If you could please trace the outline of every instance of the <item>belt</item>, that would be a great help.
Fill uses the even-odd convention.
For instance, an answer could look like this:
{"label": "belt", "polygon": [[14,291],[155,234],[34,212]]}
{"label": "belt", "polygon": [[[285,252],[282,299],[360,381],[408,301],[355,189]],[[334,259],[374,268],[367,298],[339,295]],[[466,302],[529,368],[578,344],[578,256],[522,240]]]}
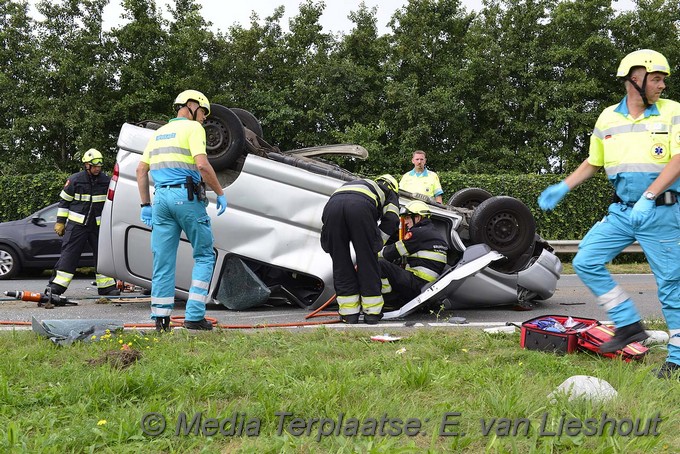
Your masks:
{"label": "belt", "polygon": [[173,184],[169,185],[159,185],[159,188],[185,188],[186,186],[186,184]]}
{"label": "belt", "polygon": [[[655,200],[655,206],[664,206],[673,205],[678,202],[678,197],[676,192],[672,191],[667,191],[660,194]],[[626,205],[630,207],[634,206],[636,202],[623,202],[615,193],[614,198],[614,203],[620,203]]]}

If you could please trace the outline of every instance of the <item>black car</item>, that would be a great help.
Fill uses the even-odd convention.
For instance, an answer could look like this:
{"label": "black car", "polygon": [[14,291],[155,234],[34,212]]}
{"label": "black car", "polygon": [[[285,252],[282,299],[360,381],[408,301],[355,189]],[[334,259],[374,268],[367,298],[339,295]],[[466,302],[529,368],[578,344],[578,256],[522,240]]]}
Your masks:
{"label": "black car", "polygon": [[[11,279],[21,271],[39,271],[53,268],[60,257],[62,239],[55,233],[54,228],[57,218],[57,210],[58,204],[55,203],[36,212],[24,219],[0,223],[0,280]],[[95,263],[92,251],[88,244],[79,262],[78,267],[94,267]]]}

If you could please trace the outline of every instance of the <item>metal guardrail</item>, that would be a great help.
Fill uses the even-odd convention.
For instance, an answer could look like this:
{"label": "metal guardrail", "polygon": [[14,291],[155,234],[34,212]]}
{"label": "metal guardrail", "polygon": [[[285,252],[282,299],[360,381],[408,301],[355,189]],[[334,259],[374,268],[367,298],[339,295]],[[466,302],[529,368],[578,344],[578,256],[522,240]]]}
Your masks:
{"label": "metal guardrail", "polygon": [[[560,253],[577,253],[580,240],[548,240],[548,243],[554,248],[555,252]],[[634,242],[634,243],[624,249],[622,252],[627,253],[643,253],[642,249],[638,242]]]}

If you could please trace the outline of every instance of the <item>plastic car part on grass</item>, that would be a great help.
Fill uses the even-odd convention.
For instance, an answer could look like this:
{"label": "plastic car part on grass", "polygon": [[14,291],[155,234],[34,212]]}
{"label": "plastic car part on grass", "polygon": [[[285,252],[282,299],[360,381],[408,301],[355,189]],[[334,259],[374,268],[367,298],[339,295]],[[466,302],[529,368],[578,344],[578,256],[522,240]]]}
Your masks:
{"label": "plastic car part on grass", "polygon": [[383,320],[387,320],[405,317],[415,311],[426,303],[430,302],[444,291],[451,292],[456,291],[448,286],[456,287],[461,285],[465,279],[475,274],[495,261],[505,258],[500,254],[491,250],[485,245],[480,244],[472,246],[465,251],[462,259],[455,267],[448,270],[436,281],[431,285],[426,287],[421,294],[409,302],[400,309],[383,314]]}

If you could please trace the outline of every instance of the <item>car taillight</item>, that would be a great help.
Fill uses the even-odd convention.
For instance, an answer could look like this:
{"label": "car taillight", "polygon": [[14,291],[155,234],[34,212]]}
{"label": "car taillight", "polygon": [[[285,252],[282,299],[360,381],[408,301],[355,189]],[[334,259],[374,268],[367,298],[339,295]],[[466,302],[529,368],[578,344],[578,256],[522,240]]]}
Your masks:
{"label": "car taillight", "polygon": [[107,199],[111,201],[113,201],[116,187],[119,175],[119,164],[116,162],[114,165],[113,172],[111,177],[111,181],[107,194]]}

